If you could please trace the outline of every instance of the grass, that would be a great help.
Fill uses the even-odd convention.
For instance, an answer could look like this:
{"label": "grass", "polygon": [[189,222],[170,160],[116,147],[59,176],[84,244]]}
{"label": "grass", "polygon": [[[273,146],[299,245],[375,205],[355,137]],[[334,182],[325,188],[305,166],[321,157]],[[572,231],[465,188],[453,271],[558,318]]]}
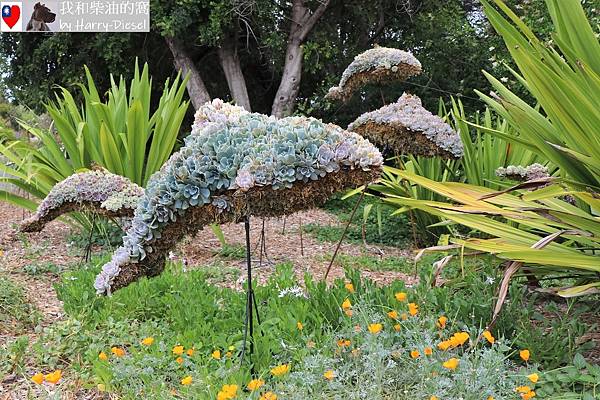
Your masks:
{"label": "grass", "polygon": [[[393,209],[386,207],[381,207],[379,217],[376,209],[377,205],[373,207],[363,227],[364,217],[363,209],[365,205],[374,205],[376,200],[366,197],[363,201],[363,205],[359,207],[346,235],[346,242],[363,244],[363,235],[366,243],[392,246],[403,248],[408,246],[412,239],[412,233],[409,227],[410,225],[405,215],[391,216]],[[304,230],[312,235],[318,240],[324,242],[336,242],[340,239],[346,224],[350,218],[352,210],[358,200],[357,196],[342,201],[339,196],[325,203],[324,209],[336,215],[340,221],[339,226],[329,226],[313,223],[305,225]]]}
{"label": "grass", "polygon": [[[409,274],[414,273],[414,269],[413,262],[409,259],[401,257],[382,257],[367,255],[358,255],[358,256],[343,254],[338,254],[336,258],[336,263],[346,269],[352,269],[361,270],[366,269],[372,271],[388,271],[401,272]],[[315,258],[325,261],[330,261],[333,253],[328,253]]]}
{"label": "grass", "polygon": [[48,274],[54,275],[58,275],[66,269],[61,266],[55,264],[51,262],[46,262],[44,263],[40,263],[36,264],[36,263],[29,264],[23,267],[23,272],[29,275],[34,276],[38,276]]}
{"label": "grass", "polygon": [[40,319],[40,314],[36,309],[29,301],[26,297],[23,288],[19,285],[6,277],[0,275],[0,332],[6,333],[17,334],[34,327]]}
{"label": "grass", "polygon": [[[280,398],[346,398],[365,389],[367,398],[381,399],[376,391],[391,398],[407,390],[421,398],[442,394],[455,399],[457,391],[474,390],[460,386],[469,379],[481,383],[477,393],[492,390],[497,394],[512,392],[524,373],[511,376],[522,367],[516,349],[529,348],[532,354],[528,371],[539,368],[545,378],[536,388],[540,395],[568,390],[580,393],[593,389],[594,384],[584,382],[595,377],[593,367],[579,365],[575,370],[554,369],[571,363],[585,347],[576,341],[585,330],[578,301],[571,302],[565,311],[562,305],[544,302],[528,295],[518,283],[511,287],[509,301],[493,332],[499,343],[492,348],[481,343],[469,351],[438,353],[431,359],[414,362],[406,355],[414,348],[434,347],[439,339],[434,322],[441,313],[450,319],[447,335],[459,330],[469,331],[474,340],[489,319],[499,279],[495,260],[489,257],[451,262],[442,273],[447,285],[433,287],[432,259],[428,256],[416,266],[421,281],[410,290],[399,280],[383,288],[359,277],[357,270],[363,268],[413,271],[413,264],[401,258],[380,259],[372,256],[340,258],[347,269],[346,278],[329,287],[308,277],[302,284],[294,279],[291,264],[281,265],[265,285],[255,288],[262,324],[257,329],[254,363],[267,388],[280,394]],[[36,342],[28,346],[26,339],[17,339],[1,348],[0,368],[21,370],[15,366],[34,365],[26,371],[46,373],[60,367],[70,379],[78,379],[87,387],[101,387],[122,399],[170,399],[174,390],[181,396],[189,398],[214,398],[223,384],[238,384],[241,391],[250,378],[249,363],[239,364],[244,328],[245,293],[214,285],[230,279],[237,279],[240,271],[220,260],[210,266],[186,271],[180,263],[169,263],[167,270],[159,277],[143,280],[117,292],[110,298],[96,297],[92,285],[95,274],[107,258],[107,254],[82,267],[69,269],[56,287],[58,296],[64,303],[66,318],[43,331]],[[396,334],[387,311],[406,312],[406,303],[398,303],[394,295],[398,291],[408,292],[409,300],[419,305],[419,319],[402,322],[402,331]],[[452,355],[471,367],[460,373],[448,374],[439,364]],[[271,367],[283,363],[292,365],[292,372],[279,380],[269,376]],[[350,338],[353,347],[360,347],[362,355],[354,359],[349,349],[341,352],[336,343],[341,338]],[[179,364],[171,349],[176,345],[194,349],[192,355],[184,354]],[[543,318],[538,311],[540,303],[549,312],[562,310],[564,317],[555,319]],[[354,312],[352,319],[345,316],[340,307],[345,298],[350,299]],[[383,333],[377,336],[370,335],[367,326],[377,322],[382,323]],[[426,377],[431,371],[446,377],[433,385]],[[335,370],[336,380],[323,381],[323,370]],[[189,387],[181,387],[180,380],[189,374],[195,382]],[[141,346],[140,341],[149,335],[156,340],[151,347]],[[125,357],[111,355],[113,346],[125,349]],[[109,355],[108,362],[97,359],[100,351]],[[217,361],[210,356],[217,349],[222,357]],[[467,375],[472,371],[486,371],[484,376]],[[245,393],[239,398],[258,399]],[[354,293],[345,286],[352,281]],[[303,293],[307,296],[297,297],[292,293]]]}

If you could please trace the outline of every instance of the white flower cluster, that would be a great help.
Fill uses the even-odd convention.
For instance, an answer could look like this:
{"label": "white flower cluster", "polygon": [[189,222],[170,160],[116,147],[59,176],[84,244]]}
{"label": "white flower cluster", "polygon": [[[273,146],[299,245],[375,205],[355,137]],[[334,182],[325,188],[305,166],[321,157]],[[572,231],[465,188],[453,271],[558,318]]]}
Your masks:
{"label": "white flower cluster", "polygon": [[433,144],[441,149],[450,153],[456,158],[462,157],[464,151],[462,142],[458,133],[453,130],[441,117],[434,115],[423,107],[420,98],[416,96],[404,93],[396,103],[392,103],[372,112],[368,112],[362,115],[349,125],[348,130],[353,131],[360,131],[361,126],[370,123],[388,126],[392,128],[397,128],[398,134],[402,134],[402,130],[408,130],[413,132],[422,134]]}

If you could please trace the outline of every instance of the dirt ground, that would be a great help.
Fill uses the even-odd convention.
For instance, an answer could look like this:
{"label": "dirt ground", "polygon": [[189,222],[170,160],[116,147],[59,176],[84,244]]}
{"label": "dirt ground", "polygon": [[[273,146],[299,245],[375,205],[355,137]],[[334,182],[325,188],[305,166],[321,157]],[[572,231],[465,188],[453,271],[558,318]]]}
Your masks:
{"label": "dirt ground", "polygon": [[[25,234],[17,233],[16,228],[22,219],[27,216],[22,210],[6,203],[0,203],[0,250],[4,251],[0,263],[0,273],[21,284],[25,289],[29,299],[43,314],[42,326],[47,326],[63,316],[62,306],[56,295],[52,286],[59,278],[53,274],[40,274],[33,276],[24,272],[23,267],[33,263],[40,264],[51,263],[59,267],[75,264],[81,260],[81,251],[67,241],[72,228],[62,221],[52,221],[41,233]],[[264,224],[266,249],[263,253],[263,262],[260,266],[260,242],[263,223],[261,219],[251,220],[251,242],[254,277],[259,282],[265,282],[274,271],[275,265],[285,262],[291,262],[298,277],[302,278],[305,273],[309,273],[316,279],[323,278],[336,244],[319,242],[307,234],[300,235],[300,224],[317,223],[321,225],[335,225],[340,224],[336,217],[320,209],[295,214],[286,218],[265,219]],[[187,238],[174,252],[177,257],[185,259],[190,268],[201,268],[206,265],[213,265],[216,258],[225,269],[240,269],[240,279],[233,281],[224,280],[215,283],[230,287],[241,288],[244,281],[246,266],[245,260],[238,257],[227,259],[217,256],[222,245],[208,227],[192,238]],[[378,247],[344,243],[339,250],[340,255],[355,256],[365,254],[382,257],[395,256],[409,256],[409,252],[391,247]],[[383,285],[399,278],[410,284],[414,283],[414,277],[399,272],[363,270],[363,275]],[[222,227],[229,245],[240,246],[245,244],[244,224],[229,224]],[[343,276],[343,270],[339,263],[334,263],[327,281]],[[10,339],[10,335],[0,332],[0,344]]]}

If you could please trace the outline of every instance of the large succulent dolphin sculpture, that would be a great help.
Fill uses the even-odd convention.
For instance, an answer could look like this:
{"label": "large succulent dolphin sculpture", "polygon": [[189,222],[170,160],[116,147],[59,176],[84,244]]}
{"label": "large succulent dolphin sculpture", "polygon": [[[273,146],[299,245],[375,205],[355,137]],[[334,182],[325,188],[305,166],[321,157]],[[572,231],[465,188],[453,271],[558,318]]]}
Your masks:
{"label": "large succulent dolphin sculpture", "polygon": [[336,192],[370,183],[379,177],[383,161],[380,151],[367,140],[357,134],[312,118],[294,117],[279,119],[260,114],[252,113],[217,100],[207,104],[198,111],[191,135],[186,138],[185,145],[168,160],[161,170],[151,177],[121,246],[98,275],[94,285],[98,294],[108,294],[131,283],[144,276],[155,276],[164,269],[165,255],[186,235],[193,234],[208,224],[215,223],[236,222],[250,215],[267,217],[284,215],[320,205]]}

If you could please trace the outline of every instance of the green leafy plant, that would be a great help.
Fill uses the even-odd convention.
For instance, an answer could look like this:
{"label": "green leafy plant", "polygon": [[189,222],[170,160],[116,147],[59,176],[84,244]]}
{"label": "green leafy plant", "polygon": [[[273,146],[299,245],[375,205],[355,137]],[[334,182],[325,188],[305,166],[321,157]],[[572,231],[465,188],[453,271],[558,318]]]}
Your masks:
{"label": "green leafy plant", "polygon": [[600,100],[600,44],[587,18],[579,0],[548,0],[547,4],[555,29],[552,38],[557,47],[550,47],[538,39],[529,27],[501,0],[493,0],[498,9],[492,6],[491,1],[483,0],[484,10],[494,28],[503,38],[519,71],[511,70],[516,79],[523,84],[540,105],[533,108],[508,89],[501,81],[486,73],[496,93],[493,97],[479,92],[480,97],[496,112],[507,120],[515,129],[507,133],[489,129],[485,130],[538,154],[559,168],[560,175],[596,188],[600,187],[600,117],[596,106]]}
{"label": "green leafy plant", "polygon": [[[0,145],[0,154],[8,160],[8,165],[0,164],[0,168],[7,176],[0,178],[1,182],[10,183],[23,190],[35,199],[43,199],[54,185],[77,171],[99,165],[116,174],[124,176],[143,187],[151,175],[160,168],[172,153],[188,104],[183,98],[187,78],[180,80],[179,75],[171,83],[168,79],[155,110],[151,110],[153,102],[150,96],[152,84],[147,65],[140,71],[136,64],[134,76],[128,88],[123,76],[117,82],[111,76],[111,87],[105,99],[98,93],[90,72],[86,67],[87,86],[79,85],[85,101],[80,106],[67,88],[62,88],[54,100],[45,106],[53,121],[56,133],[37,128],[24,122],[20,123],[36,140],[39,145],[23,140],[10,140]],[[36,209],[36,201],[5,191],[0,191],[0,198],[29,209]]]}
{"label": "green leafy plant", "polygon": [[[486,132],[499,132],[505,135],[515,135],[515,130],[506,119],[495,114],[487,107],[483,113],[476,112],[473,116],[467,115],[460,99],[451,98],[452,107],[448,113],[441,102],[442,112],[449,124],[460,134],[464,150],[464,154],[456,168],[461,174],[460,180],[472,184],[497,189],[501,188],[495,172],[497,168],[512,165],[530,165],[536,162],[546,164],[538,154],[525,147],[514,144],[495,135]],[[420,175],[441,182],[433,176],[416,171]],[[473,120],[475,122],[470,125],[469,120]]]}
{"label": "green leafy plant", "polygon": [[493,1],[508,16],[507,20],[487,1],[483,2],[490,21],[505,40],[522,74],[514,73],[538,101],[542,107],[531,107],[512,93],[499,81],[488,75],[498,94],[495,98],[479,94],[512,127],[508,132],[477,125],[482,130],[526,149],[558,167],[561,178],[544,178],[496,193],[486,187],[457,183],[437,182],[409,171],[394,170],[395,175],[444,197],[450,201],[416,200],[403,195],[389,196],[387,201],[409,209],[417,209],[470,228],[477,233],[478,238],[454,238],[456,246],[490,253],[510,262],[504,276],[504,280],[494,314],[498,313],[505,297],[510,278],[522,268],[538,277],[575,276],[566,287],[552,289],[559,294],[567,297],[598,292],[600,265],[596,250],[600,241],[600,222],[596,214],[600,206],[598,195],[599,114],[594,106],[600,89],[600,45],[587,21],[580,3],[575,0],[561,1],[549,0],[548,5],[556,30],[554,37],[558,50],[549,48],[539,41],[525,24],[500,0]]}

